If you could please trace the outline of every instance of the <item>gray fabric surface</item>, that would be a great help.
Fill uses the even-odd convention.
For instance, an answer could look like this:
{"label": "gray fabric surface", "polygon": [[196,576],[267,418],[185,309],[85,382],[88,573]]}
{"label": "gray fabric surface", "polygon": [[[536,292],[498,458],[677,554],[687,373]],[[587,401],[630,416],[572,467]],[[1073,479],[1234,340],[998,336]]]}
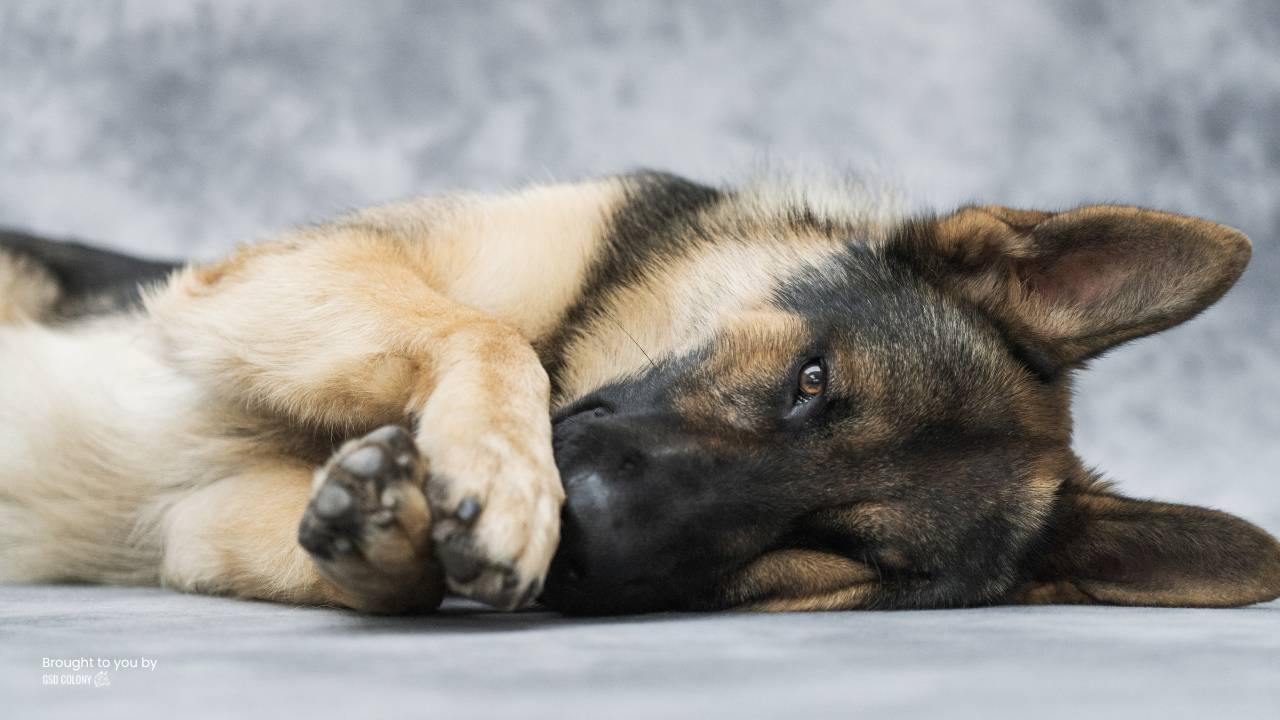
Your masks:
{"label": "gray fabric surface", "polygon": [[[1280,710],[1280,603],[1228,611],[1075,607],[772,615],[663,615],[625,619],[572,620],[536,612],[502,615],[456,606],[440,616],[409,619],[363,617],[342,611],[291,608],[146,590],[85,588],[0,588],[0,699],[22,719],[34,708],[68,717],[280,718],[284,717],[457,718],[802,718],[806,717],[983,718],[1275,718]],[[42,686],[42,659],[79,657],[156,660],[155,669],[107,669],[110,686]]]}
{"label": "gray fabric surface", "polygon": [[[1079,450],[1134,494],[1219,506],[1280,533],[1280,326],[1275,279],[1280,263],[1280,5],[1271,0],[1091,2],[519,2],[19,2],[0,5],[0,223],[161,255],[211,256],[241,240],[371,202],[459,187],[488,189],[651,166],[714,181],[740,177],[765,164],[884,174],[927,207],[973,200],[1052,209],[1089,201],[1124,201],[1198,214],[1241,227],[1256,240],[1255,261],[1240,286],[1205,318],[1113,353],[1082,378],[1077,409]],[[488,717],[491,707],[522,717],[847,716],[874,709],[924,717],[1076,716],[1082,711],[1129,717],[1280,717],[1276,605],[1229,612],[1075,608],[579,622],[540,616],[453,615],[427,620],[384,620],[135,590],[0,588],[0,716],[24,718],[55,709],[84,717],[217,716],[215,700],[233,697],[249,717],[345,714]],[[41,687],[40,658],[80,654],[158,657],[154,673],[114,672],[109,689]]]}

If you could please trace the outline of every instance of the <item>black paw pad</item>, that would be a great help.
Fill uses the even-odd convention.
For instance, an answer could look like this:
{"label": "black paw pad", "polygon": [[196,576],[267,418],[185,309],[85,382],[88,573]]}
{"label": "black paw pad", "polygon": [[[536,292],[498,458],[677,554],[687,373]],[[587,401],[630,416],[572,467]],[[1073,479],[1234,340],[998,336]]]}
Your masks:
{"label": "black paw pad", "polygon": [[312,501],[315,512],[320,518],[331,521],[339,521],[349,519],[354,514],[355,502],[348,490],[335,483],[327,483],[320,490]]}
{"label": "black paw pad", "polygon": [[367,478],[375,477],[384,473],[388,465],[388,459],[386,453],[382,448],[375,445],[370,445],[355,450],[343,458],[339,464],[342,469],[356,476]]}

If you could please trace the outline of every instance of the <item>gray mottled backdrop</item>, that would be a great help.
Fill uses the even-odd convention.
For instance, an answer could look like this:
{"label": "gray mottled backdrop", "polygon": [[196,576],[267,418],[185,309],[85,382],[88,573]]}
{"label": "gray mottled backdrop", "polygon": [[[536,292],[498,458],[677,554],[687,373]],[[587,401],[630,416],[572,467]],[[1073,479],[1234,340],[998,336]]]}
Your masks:
{"label": "gray mottled backdrop", "polygon": [[766,161],[883,173],[929,207],[975,200],[1053,208],[1089,201],[1125,201],[1206,216],[1244,229],[1255,240],[1255,260],[1241,285],[1210,314],[1187,326],[1125,349],[1097,363],[1080,387],[1078,446],[1136,494],[1202,502],[1238,512],[1280,533],[1280,323],[1275,275],[1280,263],[1280,2],[1247,2],[709,2],[156,2],[150,3],[5,3],[0,9],[0,223],[157,254],[210,256],[243,239],[366,203],[457,187],[490,188],[654,166],[714,181],[741,176]]}

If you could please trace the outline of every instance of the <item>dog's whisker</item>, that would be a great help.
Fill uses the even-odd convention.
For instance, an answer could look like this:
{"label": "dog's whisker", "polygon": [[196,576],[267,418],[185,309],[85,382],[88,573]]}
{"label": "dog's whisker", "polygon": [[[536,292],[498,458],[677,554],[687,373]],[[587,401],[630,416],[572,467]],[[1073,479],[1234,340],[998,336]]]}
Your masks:
{"label": "dog's whisker", "polygon": [[606,311],[602,313],[608,319],[632,342],[649,363],[652,368],[656,371],[658,367],[656,363],[650,355],[631,333],[609,313]]}

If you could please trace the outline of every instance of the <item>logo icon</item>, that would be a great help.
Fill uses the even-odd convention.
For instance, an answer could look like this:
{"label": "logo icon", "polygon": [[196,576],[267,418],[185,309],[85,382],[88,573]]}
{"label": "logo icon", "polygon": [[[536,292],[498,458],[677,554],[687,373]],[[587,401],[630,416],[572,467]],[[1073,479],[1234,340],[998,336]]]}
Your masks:
{"label": "logo icon", "polygon": [[110,686],[111,682],[108,673],[105,671],[101,671],[95,675],[93,682],[95,687],[105,687]]}

